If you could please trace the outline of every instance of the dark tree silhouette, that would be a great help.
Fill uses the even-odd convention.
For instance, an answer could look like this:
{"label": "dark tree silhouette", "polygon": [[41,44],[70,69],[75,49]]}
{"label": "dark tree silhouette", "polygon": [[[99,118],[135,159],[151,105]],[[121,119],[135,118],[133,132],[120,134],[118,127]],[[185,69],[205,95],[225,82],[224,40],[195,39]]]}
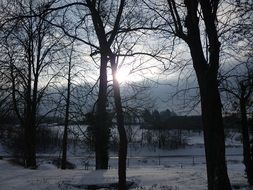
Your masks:
{"label": "dark tree silhouette", "polygon": [[252,109],[253,79],[253,69],[252,65],[253,47],[252,45],[253,41],[253,31],[251,30],[252,26],[252,16],[253,12],[252,5],[249,1],[230,1],[230,0],[226,2],[232,7],[231,11],[233,11],[234,19],[228,27],[229,31],[225,36],[225,41],[229,51],[224,53],[229,53],[229,67],[225,67],[220,73],[221,77],[221,90],[226,92],[226,97],[224,103],[228,103],[234,109],[236,109],[232,111],[238,111],[241,122],[241,129],[243,144],[243,157],[247,176],[249,184],[253,185],[253,154],[252,150],[253,146],[249,144],[251,140],[249,133],[249,120],[248,116]]}
{"label": "dark tree silhouette", "polygon": [[[24,163],[26,167],[32,168],[36,168],[36,129],[38,125],[38,116],[39,106],[48,87],[54,76],[48,79],[49,78],[44,77],[44,85],[40,84],[41,80],[41,76],[51,66],[57,62],[57,54],[63,47],[61,43],[60,43],[63,37],[60,33],[57,37],[53,34],[55,32],[48,22],[45,21],[46,19],[52,21],[56,16],[49,13],[45,13],[43,9],[44,5],[51,5],[44,2],[36,3],[30,1],[28,2],[14,2],[2,7],[2,11],[9,15],[0,23],[6,23],[1,25],[1,40],[4,51],[3,53],[6,60],[7,67],[6,68],[5,77],[10,81],[11,85],[12,107],[18,119],[23,130],[24,152]],[[33,14],[36,12],[41,13],[40,18]]]}
{"label": "dark tree silhouette", "polygon": [[65,117],[64,120],[64,130],[62,144],[62,154],[61,169],[66,169],[67,159],[67,150],[68,132],[69,118],[70,106],[71,84],[71,71],[73,66],[72,61],[72,57],[74,49],[74,48],[73,44],[70,50],[68,64],[67,81],[67,94],[65,99],[66,99]]}
{"label": "dark tree silhouette", "polygon": [[248,62],[235,66],[237,67],[232,69],[222,76],[222,83],[221,90],[227,94],[227,101],[232,104],[234,109],[238,110],[240,116],[241,124],[241,129],[243,145],[243,160],[246,170],[247,177],[249,184],[253,185],[253,159],[251,151],[250,139],[249,130],[248,111],[252,108],[253,102],[252,96],[253,92],[253,73],[252,60],[249,58]]}
{"label": "dark tree silhouette", "polygon": [[[157,30],[160,28],[163,33],[165,32],[178,37],[184,41],[189,47],[193,65],[197,78],[200,93],[202,114],[202,118],[204,129],[204,136],[208,184],[208,189],[213,190],[222,189],[226,190],[231,188],[230,182],[228,177],[225,156],[225,148],[224,129],[222,115],[220,94],[219,93],[217,76],[220,63],[220,44],[218,35],[217,24],[218,20],[216,15],[219,3],[219,0],[210,0],[206,1],[202,0],[185,0],[184,2],[178,3],[174,0],[168,0],[166,5],[164,4],[163,8],[150,1],[146,4],[162,21],[155,27],[152,29]],[[202,42],[202,33],[205,33],[208,46],[207,52]],[[158,9],[153,7],[158,6]]]}

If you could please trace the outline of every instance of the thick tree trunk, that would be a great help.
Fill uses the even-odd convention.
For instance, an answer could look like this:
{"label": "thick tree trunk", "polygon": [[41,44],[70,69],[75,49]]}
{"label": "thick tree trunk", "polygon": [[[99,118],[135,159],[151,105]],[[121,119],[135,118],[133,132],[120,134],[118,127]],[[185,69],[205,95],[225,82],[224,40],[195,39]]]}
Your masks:
{"label": "thick tree trunk", "polygon": [[[34,96],[36,96],[37,95],[33,93],[33,97],[32,94],[32,65],[33,63],[32,58],[32,54],[29,54],[28,71],[28,81],[25,98],[25,102],[26,104],[24,114],[24,127],[25,147],[25,166],[29,168],[36,168],[36,128],[35,124],[36,118],[36,105],[34,101]],[[37,84],[37,81],[35,79],[34,84]],[[31,53],[30,50],[29,53]]]}
{"label": "thick tree trunk", "polygon": [[36,129],[31,120],[31,113],[29,113],[25,120],[26,120],[24,124],[24,129],[25,147],[24,153],[25,155],[24,161],[25,163],[25,167],[33,169],[37,168],[36,167]]}
{"label": "thick tree trunk", "polygon": [[246,104],[245,99],[242,97],[241,96],[240,103],[240,107],[241,123],[242,131],[243,149],[243,159],[246,170],[246,171],[248,182],[251,185],[253,185],[253,161],[251,155],[250,144],[249,135],[249,131],[247,121]]}
{"label": "thick tree trunk", "polygon": [[[189,46],[194,68],[197,76],[200,92],[204,138],[206,158],[208,185],[208,190],[230,190],[231,188],[230,182],[228,177],[225,156],[225,148],[224,129],[222,116],[220,94],[219,95],[217,76],[219,65],[219,59],[220,45],[218,38],[216,27],[216,11],[216,0],[211,5],[210,1],[184,0],[187,10],[187,16],[186,20],[187,34],[184,39]],[[198,11],[199,3],[201,7],[204,21],[209,42],[209,55],[209,59],[207,60],[204,54],[200,35]]]}
{"label": "thick tree trunk", "polygon": [[228,177],[225,156],[225,142],[224,131],[221,108],[221,102],[218,87],[217,79],[213,76],[205,76],[206,79],[202,78],[200,84],[201,103],[202,111],[202,116],[204,131],[204,136],[206,159],[207,170],[208,184],[208,190],[231,190],[230,182]]}
{"label": "thick tree trunk", "polygon": [[217,76],[217,68],[215,68],[208,66],[204,57],[201,46],[200,40],[197,40],[190,44],[191,55],[193,60],[193,64],[196,72],[200,91],[201,104],[204,135],[205,150],[206,156],[207,175],[208,181],[208,190],[230,190],[231,188],[230,182],[228,177],[225,156],[225,142],[223,121],[222,116],[220,94],[219,95]]}
{"label": "thick tree trunk", "polygon": [[101,55],[101,56],[100,77],[98,98],[96,111],[95,132],[95,143],[96,163],[96,169],[108,169],[108,162],[109,158],[108,153],[109,130],[109,122],[108,115],[106,110],[107,98],[107,65],[108,61],[106,56],[105,55]]}
{"label": "thick tree trunk", "polygon": [[127,137],[126,132],[124,126],[124,116],[122,106],[120,91],[119,84],[116,78],[117,66],[115,60],[115,56],[113,55],[112,54],[110,59],[111,63],[113,79],[113,83],[114,99],[116,109],[117,119],[117,124],[119,135],[119,148],[118,155],[119,159],[118,166],[118,178],[119,176],[118,188],[119,190],[123,190],[127,189],[126,184],[126,169],[127,149]]}

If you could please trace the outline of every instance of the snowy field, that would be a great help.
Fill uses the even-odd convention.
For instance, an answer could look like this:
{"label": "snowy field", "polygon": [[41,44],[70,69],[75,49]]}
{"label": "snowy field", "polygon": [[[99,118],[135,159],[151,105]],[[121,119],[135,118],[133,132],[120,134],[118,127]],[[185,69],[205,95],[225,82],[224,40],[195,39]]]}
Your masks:
{"label": "snowy field", "polygon": [[[130,189],[165,190],[203,190],[207,189],[206,173],[205,168],[205,158],[202,133],[186,133],[184,137],[187,143],[185,147],[169,150],[159,149],[156,147],[150,146],[139,147],[135,144],[130,144],[128,149],[127,170],[127,180],[136,184]],[[92,153],[69,150],[69,156],[68,160],[76,165],[75,169],[62,170],[57,168],[51,161],[59,156],[59,152],[38,155],[38,170],[25,169],[21,166],[13,164],[9,158],[4,157],[0,162],[0,190],[68,190],[87,189],[88,185],[115,183],[117,182],[117,164],[118,160],[116,152],[111,152],[109,161],[110,169],[98,171],[94,170],[94,154]],[[226,140],[227,149],[226,149],[228,169],[229,176],[234,189],[251,190],[253,187],[247,186],[247,180],[244,173],[244,166],[242,163],[242,148],[238,132],[232,134]],[[2,156],[5,153],[1,152]]]}
{"label": "snowy field", "polygon": [[[0,175],[0,189],[4,190],[74,190],[79,189],[85,185],[109,183],[110,182],[117,182],[117,170],[113,169],[105,171],[99,170],[101,171],[79,169],[69,170],[64,170],[57,169],[53,164],[41,164],[37,170],[24,169],[20,166],[13,165],[9,162],[5,160],[0,160],[0,166],[1,170]],[[202,190],[207,189],[205,165],[200,165],[177,167],[150,166],[131,168],[127,168],[127,180],[135,182],[137,186],[131,189],[157,189],[166,190],[164,189],[173,190]],[[234,164],[229,164],[228,169],[231,182],[234,188],[232,189],[240,189],[248,190],[253,189],[246,186],[247,184],[243,174],[243,167],[241,163]]]}

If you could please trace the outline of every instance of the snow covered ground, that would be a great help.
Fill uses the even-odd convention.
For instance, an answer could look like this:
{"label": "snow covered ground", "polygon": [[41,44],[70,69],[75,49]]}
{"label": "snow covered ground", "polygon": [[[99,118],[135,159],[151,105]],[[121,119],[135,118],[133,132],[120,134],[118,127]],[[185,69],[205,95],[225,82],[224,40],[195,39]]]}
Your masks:
{"label": "snow covered ground", "polygon": [[[130,144],[128,152],[127,169],[127,180],[135,182],[136,186],[131,189],[144,190],[203,190],[207,189],[205,162],[205,157],[203,143],[203,138],[201,133],[189,133],[186,137],[187,145],[182,148],[170,150],[164,150],[153,147],[146,146],[141,148],[134,145]],[[38,159],[38,170],[25,169],[21,166],[15,165],[6,158],[0,160],[0,190],[78,190],[85,185],[111,183],[117,183],[117,163],[118,159],[116,154],[111,151],[110,163],[110,170],[94,170],[94,154],[75,154],[70,150],[68,160],[76,165],[76,168],[71,170],[63,170],[59,169],[53,164],[52,160],[59,156],[59,153],[45,155],[41,155]],[[228,169],[229,176],[234,189],[251,190],[253,187],[248,187],[244,172],[244,167],[242,163],[242,149],[238,133],[234,133],[226,140],[227,150],[226,148]],[[87,169],[84,163],[89,164]]]}
{"label": "snow covered ground", "polygon": [[[91,184],[97,184],[113,182],[117,182],[117,169],[94,171],[96,170],[73,169],[75,170],[61,170],[50,164],[41,164],[37,170],[24,169],[20,166],[9,164],[11,163],[5,160],[0,160],[0,189],[5,190],[77,190],[79,186]],[[153,166],[130,168],[127,171],[127,180],[135,182],[138,186],[131,189],[157,189],[166,190],[164,189],[173,190],[202,190],[207,189],[205,166],[203,165],[193,165],[195,166],[175,167]],[[237,163],[235,164],[229,164],[228,168],[230,179],[234,189],[239,189],[250,190],[250,187],[246,187],[247,183],[243,173],[243,168],[241,163]]]}

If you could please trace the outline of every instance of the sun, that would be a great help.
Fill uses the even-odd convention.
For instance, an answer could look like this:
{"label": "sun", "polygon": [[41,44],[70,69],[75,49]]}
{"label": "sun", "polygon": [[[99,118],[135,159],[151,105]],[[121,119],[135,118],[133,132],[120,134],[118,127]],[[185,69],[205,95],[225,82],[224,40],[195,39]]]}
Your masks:
{"label": "sun", "polygon": [[116,74],[116,78],[119,83],[123,83],[131,80],[131,78],[128,71],[124,69],[119,69]]}
{"label": "sun", "polygon": [[116,79],[119,83],[123,84],[121,83],[134,83],[142,81],[144,78],[144,74],[146,73],[132,72],[133,70],[131,68],[127,67],[121,67],[117,70],[116,75]]}

